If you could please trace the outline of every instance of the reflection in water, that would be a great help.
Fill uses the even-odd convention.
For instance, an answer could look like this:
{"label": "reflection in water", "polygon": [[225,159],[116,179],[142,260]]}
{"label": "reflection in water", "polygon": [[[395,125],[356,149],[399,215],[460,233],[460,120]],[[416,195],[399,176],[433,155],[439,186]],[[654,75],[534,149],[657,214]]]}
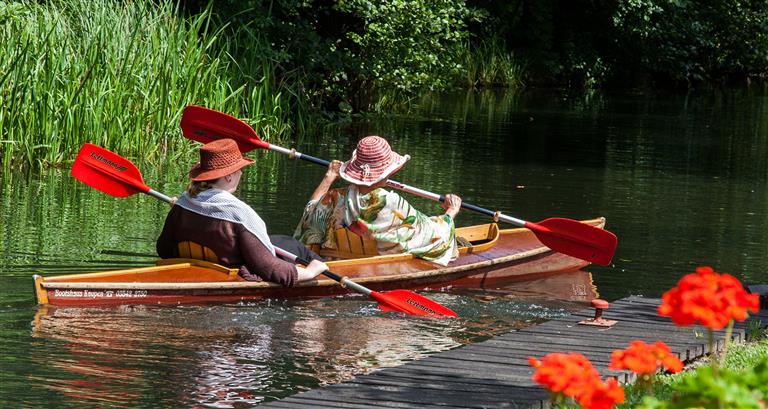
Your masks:
{"label": "reflection in water", "polygon": [[63,401],[91,406],[134,406],[139,402],[159,402],[186,407],[237,408],[248,407],[322,385],[340,382],[375,369],[393,366],[437,352],[451,349],[580,308],[596,296],[589,272],[574,272],[487,290],[463,290],[459,293],[431,293],[426,295],[459,312],[460,319],[425,319],[380,312],[368,298],[356,296],[322,299],[283,301],[270,300],[247,304],[173,307],[125,306],[110,308],[70,308],[40,307],[32,324],[36,347],[30,351],[33,368],[27,377],[30,383],[54,393]]}

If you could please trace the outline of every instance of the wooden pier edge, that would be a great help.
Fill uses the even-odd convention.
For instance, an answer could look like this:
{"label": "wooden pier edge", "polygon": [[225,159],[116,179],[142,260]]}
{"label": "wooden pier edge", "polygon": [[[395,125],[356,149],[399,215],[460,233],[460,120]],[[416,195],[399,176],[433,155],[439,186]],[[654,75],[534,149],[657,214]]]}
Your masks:
{"label": "wooden pier edge", "polygon": [[[297,394],[280,400],[268,402],[260,406],[279,408],[334,408],[365,409],[373,407],[400,408],[543,408],[549,407],[547,391],[531,380],[533,370],[528,363],[528,356],[541,357],[551,352],[580,352],[589,358],[603,377],[612,376],[625,383],[634,381],[634,374],[627,371],[608,370],[612,350],[626,348],[631,340],[640,339],[650,343],[662,339],[687,365],[708,353],[707,329],[700,326],[677,327],[668,318],[659,316],[656,311],[662,300],[640,297],[628,297],[611,303],[610,308],[603,313],[604,318],[619,322],[610,328],[578,325],[579,321],[594,317],[594,309],[587,309],[534,326],[508,332],[485,341],[434,354],[396,367],[384,368],[348,381]],[[764,309],[746,321],[735,325],[731,338],[736,342],[743,342],[751,336],[750,331],[758,326],[763,328],[768,325],[768,310]],[[715,332],[717,349],[723,348],[725,330]]]}

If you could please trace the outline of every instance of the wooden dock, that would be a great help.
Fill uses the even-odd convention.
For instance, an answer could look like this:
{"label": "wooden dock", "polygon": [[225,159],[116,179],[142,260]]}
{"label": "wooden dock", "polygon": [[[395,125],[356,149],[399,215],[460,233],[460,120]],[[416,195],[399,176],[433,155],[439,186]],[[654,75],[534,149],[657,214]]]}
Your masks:
{"label": "wooden dock", "polygon": [[[676,327],[668,317],[660,317],[655,310],[661,301],[657,299],[631,297],[613,302],[602,317],[619,322],[611,328],[577,325],[578,321],[594,317],[594,309],[586,309],[565,317],[548,321],[542,324],[506,333],[488,340],[437,354],[396,367],[382,369],[345,382],[294,395],[284,399],[267,403],[261,406],[280,408],[367,408],[375,407],[408,408],[548,408],[548,392],[532,381],[533,368],[528,365],[528,356],[540,358],[549,352],[580,352],[589,358],[603,377],[612,376],[623,382],[634,381],[633,374],[625,371],[608,370],[612,350],[626,348],[631,340],[640,339],[650,343],[661,339],[686,363],[704,355],[708,351],[707,330],[700,326]],[[733,338],[737,343],[750,336],[748,323],[739,323],[734,330]],[[768,322],[768,311],[764,310],[750,318],[766,326]],[[724,343],[725,331],[720,331],[715,334],[719,348]]]}

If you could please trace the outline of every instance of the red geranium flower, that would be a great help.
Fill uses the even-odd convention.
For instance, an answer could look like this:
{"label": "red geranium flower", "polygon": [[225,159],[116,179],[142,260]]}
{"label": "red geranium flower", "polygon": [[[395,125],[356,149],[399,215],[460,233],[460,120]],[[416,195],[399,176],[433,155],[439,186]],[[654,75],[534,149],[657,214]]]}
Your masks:
{"label": "red geranium flower", "polygon": [[529,362],[536,370],[532,378],[536,382],[545,386],[553,393],[561,393],[566,396],[575,397],[581,396],[592,388],[595,383],[600,381],[599,374],[586,357],[578,353],[551,353],[543,357],[541,361],[533,357],[529,358]]}
{"label": "red geranium flower", "polygon": [[722,329],[733,319],[739,321],[746,319],[748,310],[756,313],[759,309],[759,295],[747,293],[739,281],[731,275],[717,273],[710,267],[698,267],[696,272],[686,275],[679,281],[677,286],[664,293],[662,297],[662,303],[658,309],[658,313],[663,316],[669,316],[675,324],[683,326],[699,323],[711,329]]}
{"label": "red geranium flower", "polygon": [[624,350],[615,350],[611,356],[611,362],[609,368],[618,370],[627,369],[641,375],[651,375],[655,373],[659,367],[663,367],[668,371],[674,373],[681,371],[683,366],[682,362],[673,354],[668,346],[661,341],[657,341],[653,344],[648,344],[641,340],[635,340],[630,343],[628,348]]}
{"label": "red geranium flower", "polygon": [[599,381],[593,384],[590,390],[577,398],[577,400],[581,406],[587,409],[612,409],[616,404],[625,402],[625,394],[623,388],[615,378],[610,378],[604,383]]}

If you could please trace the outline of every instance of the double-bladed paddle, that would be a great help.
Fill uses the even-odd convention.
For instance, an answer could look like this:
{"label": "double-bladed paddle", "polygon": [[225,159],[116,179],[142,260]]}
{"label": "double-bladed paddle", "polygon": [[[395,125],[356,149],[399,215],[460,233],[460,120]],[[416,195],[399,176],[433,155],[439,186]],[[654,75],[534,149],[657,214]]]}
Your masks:
{"label": "double-bladed paddle", "polygon": [[[71,175],[83,183],[115,197],[126,197],[139,193],[145,193],[167,203],[172,203],[171,198],[152,189],[144,183],[141,173],[133,163],[113,152],[92,144],[85,144],[81,149],[72,167]],[[457,313],[438,303],[411,291],[405,290],[396,290],[384,292],[374,291],[354,282],[346,277],[342,277],[330,271],[324,271],[324,275],[355,291],[371,297],[377,301],[382,310],[394,311],[414,315],[425,315],[445,317],[457,317]],[[294,262],[309,264],[309,260],[304,260],[282,249],[276,248],[277,253]]]}
{"label": "double-bladed paddle", "polygon": [[[468,203],[462,202],[462,208],[492,217],[497,220],[517,226],[527,228],[534,233],[541,243],[555,251],[587,261],[603,265],[610,264],[617,245],[617,237],[609,231],[571,219],[563,218],[549,218],[537,223],[515,218]],[[243,153],[259,148],[271,150],[323,166],[328,166],[328,161],[271,144],[260,139],[255,130],[243,121],[221,112],[198,106],[191,105],[186,107],[182,116],[181,125],[184,137],[205,143],[224,138],[234,139]],[[444,195],[440,195],[404,184],[390,179],[386,184],[390,187],[432,200],[440,202],[444,202]]]}

